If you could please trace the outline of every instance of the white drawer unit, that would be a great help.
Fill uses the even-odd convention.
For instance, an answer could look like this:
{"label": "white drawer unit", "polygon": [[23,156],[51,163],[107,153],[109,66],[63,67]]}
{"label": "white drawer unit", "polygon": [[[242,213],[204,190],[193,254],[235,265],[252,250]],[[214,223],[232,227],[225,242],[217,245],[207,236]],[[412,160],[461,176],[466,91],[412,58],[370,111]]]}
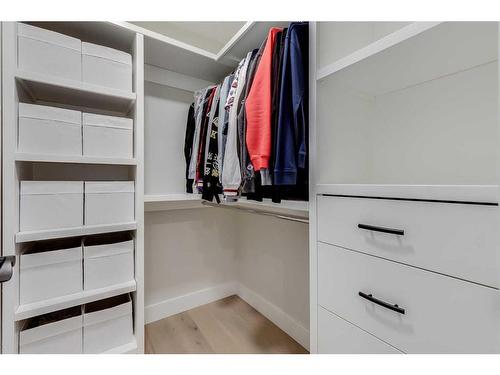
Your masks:
{"label": "white drawer unit", "polygon": [[22,23],[17,23],[18,41],[18,67],[23,70],[41,73],[70,80],[81,81],[82,57],[82,44],[79,39],[48,30]]}
{"label": "white drawer unit", "polygon": [[102,157],[133,158],[133,120],[125,117],[107,116],[87,113],[83,113],[83,156]]}
{"label": "white drawer unit", "polygon": [[132,91],[132,57],[128,53],[104,46],[83,42],[82,45],[82,81],[97,85],[109,87],[130,92]]}
{"label": "white drawer unit", "polygon": [[318,354],[350,354],[354,353],[361,354],[397,354],[401,353],[400,351],[343,319],[321,307],[318,307],[318,323],[319,327],[318,334]]}
{"label": "white drawer unit", "polygon": [[134,181],[116,181],[100,182],[94,181],[88,182],[85,182],[85,225],[115,224],[116,223],[128,223],[134,221]]}
{"label": "white drawer unit", "polygon": [[84,289],[89,290],[102,288],[128,282],[134,280],[134,241],[131,239],[125,240],[121,239],[113,239],[113,238],[101,240],[98,239],[94,240],[90,239],[85,241],[84,248]]}
{"label": "white drawer unit", "polygon": [[500,349],[500,293],[497,289],[486,287],[404,265],[330,245],[319,243],[318,248],[318,303],[343,318],[406,353],[497,353]]}
{"label": "white drawer unit", "polygon": [[[83,291],[82,252],[82,245],[76,247],[45,251],[35,252],[21,255],[20,260],[20,304],[27,304],[73,294]],[[42,245],[37,248],[43,250]]]}
{"label": "white drawer unit", "polygon": [[497,246],[498,241],[499,211],[498,206],[488,205],[365,198],[328,196],[318,196],[318,240],[327,243],[393,260],[494,287],[500,286],[499,258]]}
{"label": "white drawer unit", "polygon": [[21,354],[82,354],[82,321],[81,306],[69,309],[36,317],[27,321],[24,327],[19,334],[19,345]]}
{"label": "white drawer unit", "polygon": [[83,181],[21,181],[20,186],[20,231],[27,231],[51,229],[74,227],[78,227],[83,225]]}
{"label": "white drawer unit", "polygon": [[112,298],[92,303],[85,306],[83,330],[84,353],[95,354],[102,353],[117,347],[128,344],[134,340],[133,332],[132,303],[128,295],[122,295]]}
{"label": "white drawer unit", "polygon": [[80,111],[64,109],[55,107],[46,106],[23,103],[19,103],[19,136],[18,151],[25,153],[82,156],[82,115]]}

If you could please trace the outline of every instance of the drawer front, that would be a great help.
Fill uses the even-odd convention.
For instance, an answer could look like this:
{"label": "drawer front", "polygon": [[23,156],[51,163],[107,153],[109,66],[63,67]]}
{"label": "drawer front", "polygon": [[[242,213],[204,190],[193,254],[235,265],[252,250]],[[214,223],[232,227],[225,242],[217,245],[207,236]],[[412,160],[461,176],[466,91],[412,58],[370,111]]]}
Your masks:
{"label": "drawer front", "polygon": [[[496,287],[500,287],[500,258],[497,253],[498,243],[498,206],[428,202],[406,201],[382,199],[318,196],[318,237],[319,241],[374,255],[487,285]],[[358,228],[359,224],[405,231],[403,233],[384,233],[368,227]]]}
{"label": "drawer front", "polygon": [[[320,305],[406,353],[499,353],[500,291],[486,287],[363,254],[320,243],[318,247],[318,300]],[[369,294],[391,306],[396,304],[405,310],[404,315],[359,296],[359,292]]]}
{"label": "drawer front", "polygon": [[319,354],[395,354],[401,352],[379,339],[348,322],[323,308],[318,305],[318,350]]}

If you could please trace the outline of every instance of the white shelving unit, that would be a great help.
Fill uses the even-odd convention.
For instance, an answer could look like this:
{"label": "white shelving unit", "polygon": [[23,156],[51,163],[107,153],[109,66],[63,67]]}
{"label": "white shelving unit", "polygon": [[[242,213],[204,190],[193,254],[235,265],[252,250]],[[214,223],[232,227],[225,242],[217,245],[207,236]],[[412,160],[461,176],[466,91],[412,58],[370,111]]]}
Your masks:
{"label": "white shelving unit", "polygon": [[[5,21],[2,25],[2,112],[3,134],[2,143],[3,217],[2,222],[3,228],[2,245],[5,255],[13,255],[18,258],[11,281],[3,285],[2,316],[2,349],[4,353],[17,353],[19,346],[19,333],[23,320],[43,314],[104,299],[131,292],[133,305],[134,341],[108,352],[113,353],[144,353],[144,211],[143,188],[144,163],[143,159],[144,79],[144,39],[141,34],[106,22],[63,22],[37,23],[36,26],[130,53],[133,61],[133,92],[128,92],[17,69],[17,23]],[[135,280],[126,283],[95,290],[91,290],[25,305],[19,303],[19,259],[29,244],[33,242],[124,231],[130,232],[134,238],[135,248]],[[134,157],[129,159],[47,155],[21,153],[17,151],[17,141],[18,105],[19,101],[88,111],[93,113],[125,116],[134,119]],[[19,231],[20,180],[133,180],[135,184],[135,222],[24,232]]]}

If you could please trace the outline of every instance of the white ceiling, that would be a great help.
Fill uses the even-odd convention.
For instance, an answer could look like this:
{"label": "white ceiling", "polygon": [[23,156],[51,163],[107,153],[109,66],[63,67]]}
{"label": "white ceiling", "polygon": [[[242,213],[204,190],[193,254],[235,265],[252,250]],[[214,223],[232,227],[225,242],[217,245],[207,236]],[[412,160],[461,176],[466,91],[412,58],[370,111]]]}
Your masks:
{"label": "white ceiling", "polygon": [[246,22],[177,22],[155,21],[153,22],[129,22],[138,26],[194,46],[215,54],[217,54],[221,49],[237,32]]}

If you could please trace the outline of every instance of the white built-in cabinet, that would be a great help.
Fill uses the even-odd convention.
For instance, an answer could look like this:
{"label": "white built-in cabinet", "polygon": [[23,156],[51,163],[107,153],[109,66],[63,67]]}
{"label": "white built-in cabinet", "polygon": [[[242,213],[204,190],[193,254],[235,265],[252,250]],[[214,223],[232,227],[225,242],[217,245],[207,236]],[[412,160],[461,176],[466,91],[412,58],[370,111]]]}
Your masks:
{"label": "white built-in cabinet", "polygon": [[[44,22],[33,25],[49,32],[37,31],[24,23],[2,22],[2,255],[17,256],[12,280],[2,285],[2,353],[58,352],[87,353],[140,353],[144,352],[143,239],[143,84],[143,35],[107,22]],[[30,138],[30,152],[19,150],[19,110],[21,103],[57,107],[49,112],[30,107],[23,128],[29,139],[31,130],[46,126],[47,131],[39,134],[39,142],[48,134],[62,137],[58,142],[64,142],[64,132],[52,131],[60,127],[77,140],[71,151],[52,154],[37,151],[36,139]],[[116,81],[126,84],[127,89],[112,87],[115,82],[106,83],[107,77],[92,77],[103,84],[90,83],[92,75],[105,70]],[[110,139],[116,139],[127,152],[115,157],[104,152],[113,149]],[[47,55],[60,60],[58,65],[34,57],[48,51]],[[86,50],[87,56],[82,59],[81,42],[99,45]],[[81,126],[81,116],[93,116],[87,129]],[[44,217],[35,217],[44,210],[51,225],[43,226]],[[98,211],[105,206],[115,217],[104,215]],[[83,152],[85,140],[91,152]],[[119,267],[119,272],[111,272],[113,267]]]}
{"label": "white built-in cabinet", "polygon": [[311,26],[316,51],[310,51],[317,70],[311,78],[312,120],[316,120],[310,147],[315,148],[311,205],[311,349],[318,353],[500,353],[500,282],[498,187],[498,24],[494,22],[371,22],[353,23],[320,22]]}

